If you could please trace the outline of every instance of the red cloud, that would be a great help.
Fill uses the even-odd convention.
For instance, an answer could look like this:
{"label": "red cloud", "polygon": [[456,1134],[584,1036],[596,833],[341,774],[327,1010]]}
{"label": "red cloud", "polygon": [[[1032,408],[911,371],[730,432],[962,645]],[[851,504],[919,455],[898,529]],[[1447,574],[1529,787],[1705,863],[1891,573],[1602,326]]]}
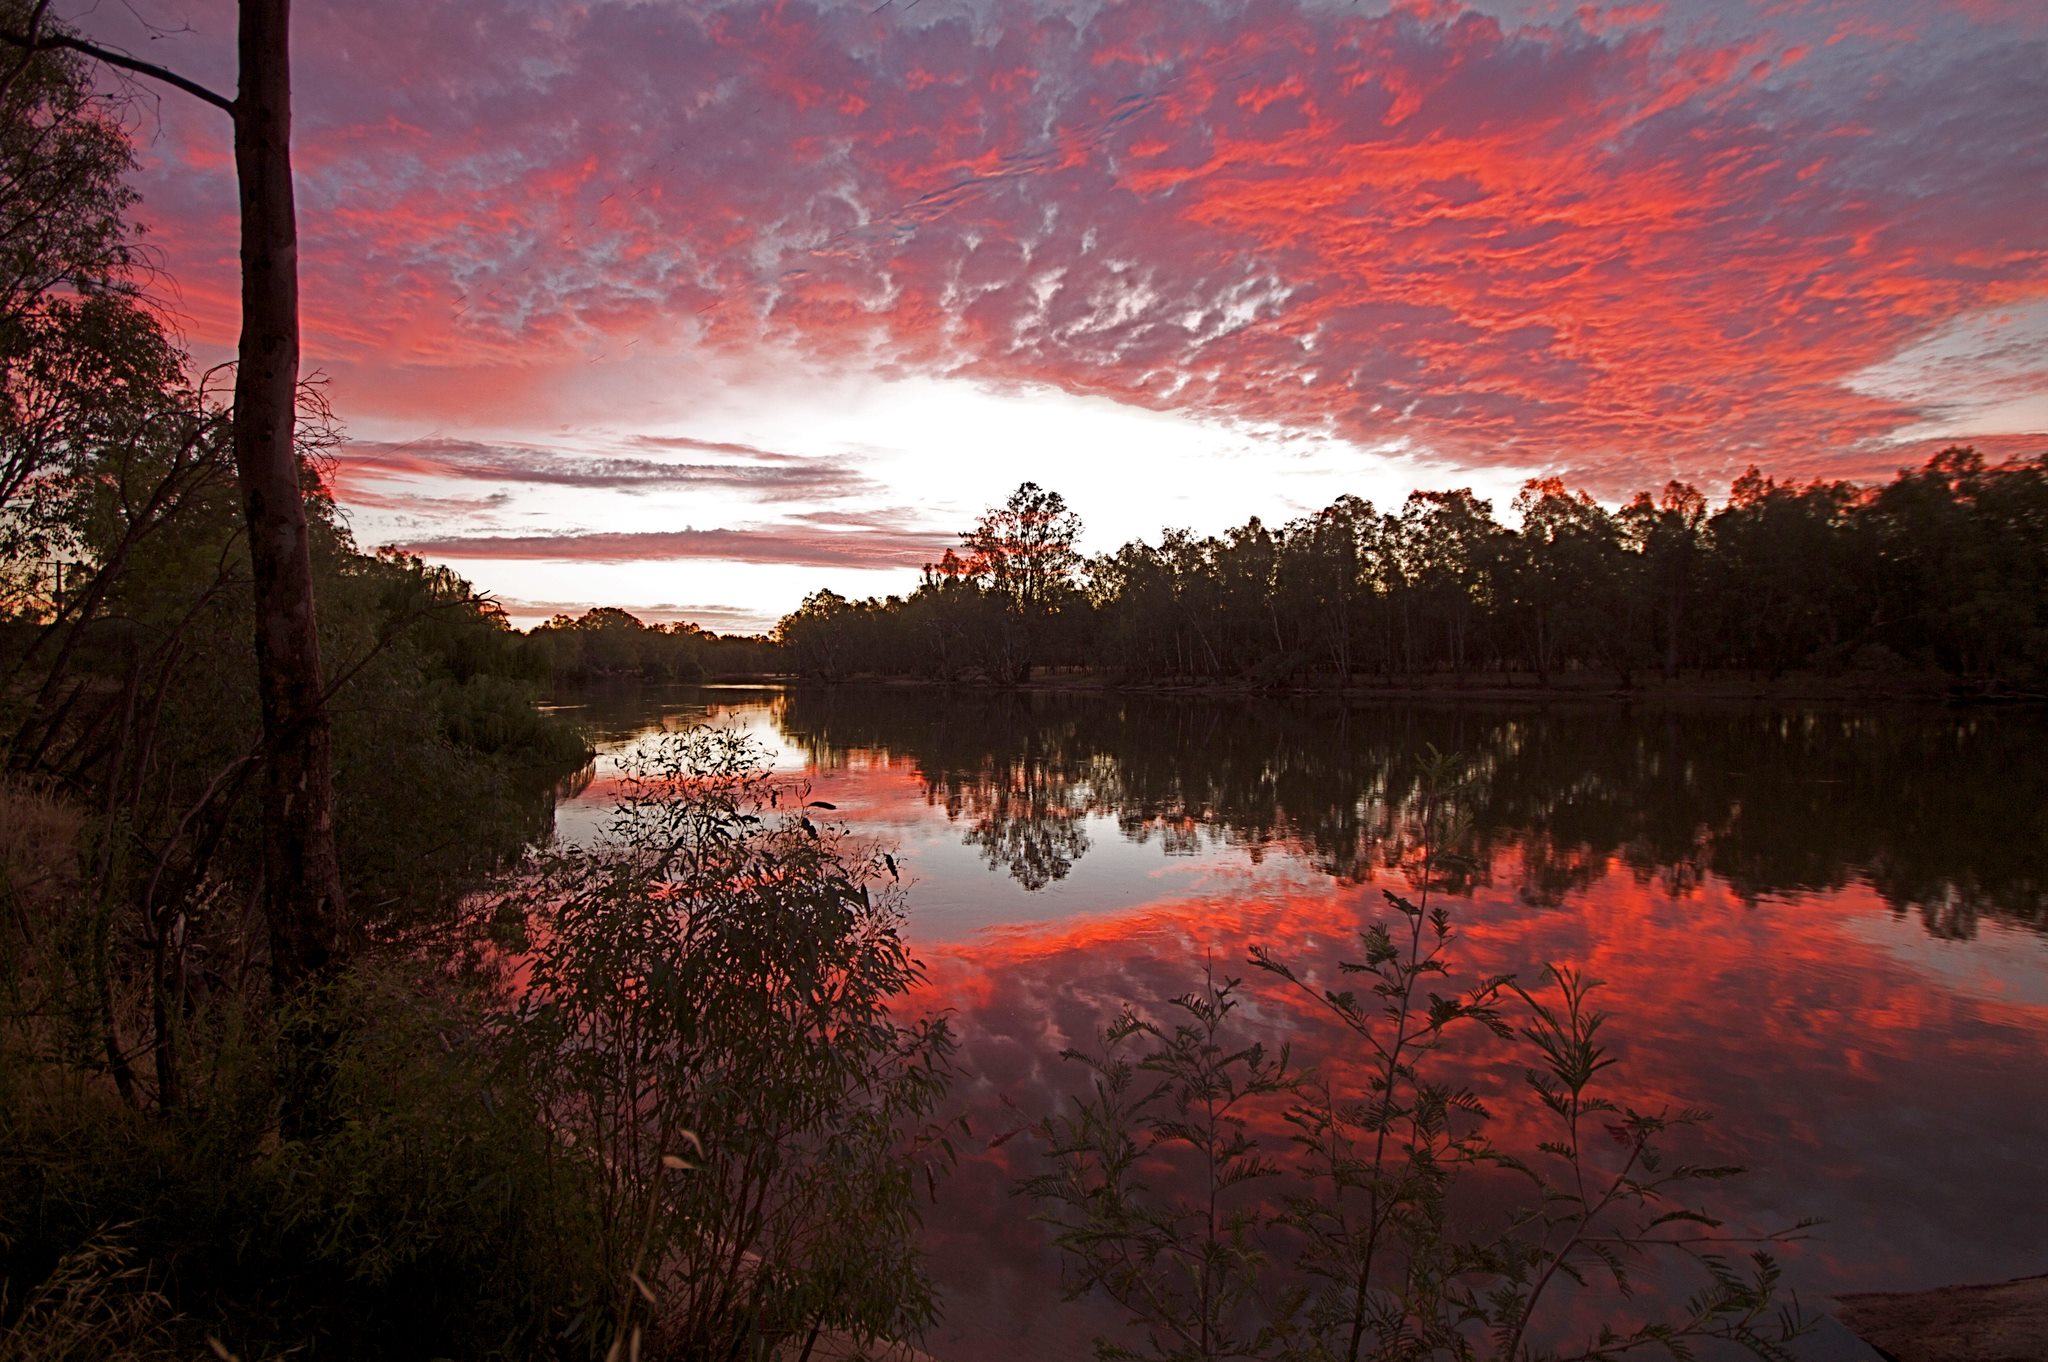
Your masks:
{"label": "red cloud", "polygon": [[[1084,22],[1020,9],[993,21],[803,2],[708,12],[602,2],[533,18],[509,5],[415,6],[379,0],[345,14],[311,11],[302,19],[299,135],[310,358],[349,375],[351,402],[402,389],[417,403],[420,370],[557,367],[647,341],[741,351],[771,340],[829,362],[950,371],[1412,442],[1456,459],[1564,466],[1608,490],[1626,490],[1642,463],[1709,479],[1757,458],[1789,471],[1866,473],[1890,463],[1871,443],[1921,413],[1848,387],[1851,377],[1958,317],[2048,295],[2048,236],[2037,198],[2048,171],[2039,30],[1979,27],[2010,15],[1916,17],[1910,50],[1893,22],[1846,32],[1823,13],[1781,8],[1778,34],[1730,34],[1641,5],[1519,27],[1447,4],[1371,17],[1268,0],[1223,17],[1199,7],[1111,3]],[[166,123],[172,152],[146,187],[164,253],[201,340],[223,340],[231,310],[223,169],[199,165],[221,130],[179,115]],[[503,385],[444,393],[458,413]]]}

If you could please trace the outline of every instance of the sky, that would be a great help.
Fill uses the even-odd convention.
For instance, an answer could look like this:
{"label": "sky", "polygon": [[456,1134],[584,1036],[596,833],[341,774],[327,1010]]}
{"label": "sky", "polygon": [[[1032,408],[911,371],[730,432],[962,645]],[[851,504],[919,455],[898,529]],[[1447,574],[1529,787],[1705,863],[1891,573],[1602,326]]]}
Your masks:
{"label": "sky", "polygon": [[[1394,510],[1410,490],[1468,486],[1505,509],[1524,479],[1553,474],[1610,502],[1677,477],[1717,494],[1752,462],[1778,477],[1882,479],[1953,441],[2002,457],[2048,450],[2048,7],[2037,0],[1685,0],[1629,5],[1013,0],[783,0],[776,2],[299,0],[294,16],[295,140],[306,370],[320,374],[346,429],[332,484],[362,545],[396,544],[453,566],[524,622],[601,603],[730,632],[767,628],[810,592],[895,593],[1023,479],[1058,490],[1082,517],[1090,552],[1177,526],[1217,533],[1254,515],[1281,524],[1349,492]],[[237,327],[234,188],[226,117],[195,99],[138,88],[139,208],[170,312],[200,364],[230,356]],[[218,0],[58,0],[86,34],[232,91],[233,4]]]}

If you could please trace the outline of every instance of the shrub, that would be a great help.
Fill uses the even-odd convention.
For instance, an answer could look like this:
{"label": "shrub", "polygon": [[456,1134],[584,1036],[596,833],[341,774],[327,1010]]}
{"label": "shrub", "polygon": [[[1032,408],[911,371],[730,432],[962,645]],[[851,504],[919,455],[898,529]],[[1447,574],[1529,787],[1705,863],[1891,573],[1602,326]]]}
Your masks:
{"label": "shrub", "polygon": [[[30,1328],[38,1309],[136,1314],[160,1292],[168,1301],[138,1338],[175,1340],[181,1356],[196,1356],[209,1332],[240,1356],[483,1358],[547,1355],[561,1329],[596,1296],[600,1279],[583,1188],[549,1160],[547,1130],[523,1089],[524,1070],[504,1062],[506,1037],[472,999],[415,963],[364,964],[274,1019],[228,1003],[190,1017],[180,1027],[193,1083],[176,1109],[143,1109],[120,1100],[106,1079],[20,1053],[0,1073],[0,1288],[14,1301],[16,1332]],[[281,1032],[313,1026],[331,1037],[316,1127],[288,1132],[279,1121]],[[102,1227],[119,1222],[118,1261]]]}
{"label": "shrub", "polygon": [[899,934],[900,909],[880,858],[820,821],[831,809],[772,779],[743,735],[702,727],[672,735],[631,775],[605,837],[543,857],[517,898],[530,928],[521,1029],[535,1090],[558,1137],[553,1155],[588,1185],[616,1291],[609,1317],[617,1338],[666,1356],[756,1357],[786,1342],[804,1350],[826,1329],[864,1341],[916,1333],[935,1313],[916,1247],[916,1158],[942,1159],[951,1149],[929,1121],[944,1089],[952,1043],[943,1019],[898,1023],[891,1006],[923,976]]}
{"label": "shrub", "polygon": [[[1599,1038],[1606,1019],[1588,1003],[1595,984],[1567,968],[1548,971],[1555,992],[1535,993],[1504,977],[1482,980],[1460,996],[1429,991],[1449,970],[1452,918],[1429,894],[1460,834],[1453,761],[1436,757],[1425,772],[1424,849],[1416,898],[1385,892],[1395,916],[1360,933],[1363,958],[1338,965],[1357,987],[1318,989],[1257,946],[1251,963],[1309,1000],[1361,1060],[1362,1092],[1289,1069],[1289,1056],[1231,1038],[1241,983],[1233,978],[1173,1001],[1185,1019],[1166,1029],[1128,1011],[1105,1031],[1103,1054],[1067,1053],[1092,1071],[1090,1090],[1039,1126],[1048,1168],[1023,1184],[1051,1225],[1075,1294],[1101,1288],[1135,1324],[1138,1346],[1098,1339],[1098,1356],[1200,1362],[1229,1358],[1327,1362],[1445,1357],[1523,1362],[1579,1324],[1545,1317],[1566,1285],[1633,1294],[1637,1274],[1664,1256],[1691,1260],[1705,1277],[1699,1291],[1668,1315],[1644,1319],[1629,1306],[1560,1356],[1605,1360],[1655,1345],[1680,1358],[1699,1340],[1720,1340],[1775,1360],[1807,1324],[1777,1303],[1778,1268],[1759,1247],[1741,1269],[1725,1256],[1729,1248],[1791,1237],[1807,1226],[1744,1241],[1686,1199],[1693,1184],[1733,1176],[1734,1169],[1667,1161],[1668,1135],[1706,1118],[1700,1110],[1638,1112],[1608,1093],[1614,1059]],[[1550,1121],[1551,1134],[1526,1153],[1499,1148],[1486,1137],[1489,1113],[1472,1090],[1438,1077],[1435,1059],[1461,1030],[1526,1043],[1525,1089]],[[1523,1192],[1498,1220],[1470,1214],[1462,1190],[1496,1174],[1519,1183]],[[1286,1129],[1292,1158],[1276,1154],[1272,1130]]]}

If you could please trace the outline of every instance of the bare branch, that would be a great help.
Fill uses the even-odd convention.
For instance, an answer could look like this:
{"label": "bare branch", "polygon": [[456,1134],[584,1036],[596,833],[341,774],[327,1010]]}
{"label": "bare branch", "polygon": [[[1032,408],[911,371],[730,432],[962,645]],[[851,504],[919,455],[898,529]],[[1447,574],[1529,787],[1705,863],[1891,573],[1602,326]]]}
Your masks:
{"label": "bare branch", "polygon": [[[26,33],[0,28],[0,42],[31,52],[61,49],[75,51],[111,66],[160,81],[192,95],[233,115],[237,109],[234,100],[163,67],[67,34],[41,34],[33,27]],[[41,17],[39,8],[35,19]]]}

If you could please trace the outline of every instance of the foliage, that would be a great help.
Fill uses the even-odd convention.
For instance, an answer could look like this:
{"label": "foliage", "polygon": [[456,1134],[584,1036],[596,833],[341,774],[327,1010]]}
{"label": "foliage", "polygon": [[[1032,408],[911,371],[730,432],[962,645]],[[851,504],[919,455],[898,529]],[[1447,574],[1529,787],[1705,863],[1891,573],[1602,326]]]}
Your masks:
{"label": "foliage", "polygon": [[[249,1358],[297,1348],[310,1357],[535,1356],[595,1288],[586,1205],[546,1156],[547,1133],[486,1017],[444,981],[405,967],[360,967],[282,1018],[230,998],[183,1019],[178,1042],[191,1063],[182,1103],[170,1110],[142,1110],[48,1047],[58,1037],[12,1014],[0,1041],[0,1279],[26,1313],[53,1294],[70,1299],[66,1264],[97,1255],[108,1223],[120,1223],[121,1271],[147,1269],[147,1287],[164,1298],[137,1319],[136,1343],[162,1335],[181,1357],[200,1354],[202,1329]],[[329,1054],[322,1126],[288,1135],[281,1130],[279,1070],[286,1027],[311,1025],[338,1039]],[[121,1276],[124,1306],[144,1279]]]}
{"label": "foliage", "polygon": [[[0,343],[12,357],[15,325],[61,298],[127,288],[138,256],[124,217],[135,196],[124,180],[133,158],[117,102],[95,91],[82,58],[63,50],[26,54],[10,50],[0,55],[0,206]],[[0,26],[19,30],[30,8],[26,0],[0,0]]]}
{"label": "foliage", "polygon": [[0,1355],[18,1362],[154,1362],[179,1357],[166,1322],[169,1311],[167,1299],[148,1285],[146,1272],[132,1265],[116,1234],[103,1232],[62,1257],[52,1271],[27,1296],[18,1312],[9,1312],[7,1300],[0,1298],[0,1320],[13,1314],[13,1322],[0,1328]]}
{"label": "foliage", "polygon": [[626,679],[650,682],[686,682],[726,675],[757,675],[781,670],[780,650],[767,640],[740,635],[722,636],[687,622],[651,626],[624,610],[601,606],[574,617],[559,614],[526,633],[524,650],[534,672],[560,686]]}
{"label": "foliage", "polygon": [[[1225,1033],[1239,981],[1210,979],[1203,990],[1173,1000],[1182,1017],[1168,1030],[1127,1011],[1105,1030],[1101,1056],[1068,1049],[1062,1056],[1090,1069],[1092,1087],[1069,1114],[1050,1114],[1038,1128],[1051,1168],[1025,1182],[1023,1190],[1044,1204],[1075,1295],[1099,1287],[1141,1326],[1148,1346],[1142,1354],[1105,1340],[1097,1349],[1104,1358],[1211,1359],[1266,1356],[1284,1333],[1288,1321],[1255,1319],[1268,1260],[1258,1240],[1263,1218],[1254,1185],[1273,1179],[1280,1169],[1249,1132],[1246,1111],[1259,1099],[1291,1091],[1296,1081],[1285,1052],[1270,1057],[1258,1044],[1228,1049]],[[1184,1155],[1195,1171],[1186,1192],[1155,1192],[1146,1172],[1163,1151]],[[1125,1054],[1133,1043],[1151,1045],[1139,1059]]]}
{"label": "foliage", "polygon": [[[1332,1053],[1323,1075],[1288,1073],[1288,1059],[1227,1037],[1237,981],[1175,1001],[1191,1019],[1168,1032],[1128,1012],[1108,1029],[1102,1056],[1071,1055],[1091,1069],[1091,1090],[1040,1127],[1050,1168],[1022,1188],[1044,1204],[1076,1293],[1100,1287],[1137,1324],[1141,1347],[1101,1339],[1099,1355],[1192,1362],[1239,1357],[1318,1362],[1436,1357],[1613,1359],[1654,1343],[1677,1357],[1711,1338],[1778,1360],[1806,1322],[1777,1303],[1778,1268],[1760,1248],[1742,1271],[1724,1256],[1731,1247],[1785,1238],[1803,1228],[1746,1241],[1686,1200],[1692,1186],[1738,1170],[1667,1161],[1665,1137],[1705,1118],[1698,1110],[1638,1112],[1608,1094],[1602,1077],[1617,1063],[1599,1038],[1606,1019],[1587,1004],[1593,984],[1569,969],[1553,969],[1557,1001],[1502,978],[1482,979],[1460,995],[1432,989],[1450,974],[1451,914],[1429,899],[1461,833],[1452,760],[1433,756],[1424,774],[1426,835],[1413,897],[1385,892],[1395,917],[1361,932],[1362,958],[1337,965],[1358,987],[1322,987],[1257,946],[1251,962],[1301,996],[1355,1051]],[[1525,1088],[1554,1131],[1527,1153],[1498,1148],[1486,1133],[1491,1113],[1471,1089],[1439,1077],[1436,1058],[1459,1031],[1526,1042]],[[1638,1272],[1660,1255],[1692,1260],[1706,1283],[1670,1316],[1632,1315]],[[1577,1343],[1559,1345],[1574,1323],[1546,1318],[1561,1283],[1590,1289],[1601,1281],[1621,1299],[1614,1316]],[[1489,1223],[1460,1192],[1506,1173],[1523,1182],[1524,1195]],[[1291,1158],[1275,1153],[1277,1128],[1286,1129]],[[1136,1037],[1152,1043],[1134,1059],[1123,1052]],[[1512,999],[1527,1009],[1518,1027],[1506,1009]]]}
{"label": "foliage", "polygon": [[917,1161],[944,1157],[950,1148],[927,1123],[944,1089],[952,1042],[943,1020],[898,1023],[892,1008],[923,976],[899,935],[899,909],[880,881],[887,862],[819,821],[830,808],[771,778],[742,734],[702,727],[673,735],[632,774],[606,837],[592,846],[562,848],[539,861],[526,888],[497,906],[531,923],[520,1024],[536,1090],[561,1141],[554,1155],[590,1187],[605,1262],[618,1286],[610,1317],[619,1331],[668,1356],[759,1357],[832,1329],[862,1341],[906,1336],[930,1321],[934,1305],[915,1250]]}
{"label": "foliage", "polygon": [[588,747],[567,724],[538,711],[520,640],[496,607],[449,570],[398,554],[364,557],[338,546],[323,579],[323,630],[342,681],[330,706],[337,750],[336,773],[344,872],[353,909],[379,936],[446,919],[460,898],[518,860],[529,843],[545,837],[552,823],[551,782],[589,760]]}
{"label": "foliage", "polygon": [[1880,488],[1840,482],[1780,483],[1750,469],[1714,512],[1697,488],[1674,481],[1611,510],[1555,478],[1530,479],[1514,502],[1513,529],[1468,489],[1414,492],[1393,512],[1350,496],[1281,527],[1252,520],[1217,537],[1168,528],[1155,543],[1134,541],[1080,565],[1048,548],[1061,588],[1043,592],[1014,563],[1038,558],[996,546],[1047,518],[1028,509],[1057,499],[1029,484],[932,567],[914,594],[862,602],[816,594],[780,626],[800,672],[825,679],[883,673],[1015,683],[1035,664],[1087,665],[1128,681],[1229,681],[1261,686],[1354,684],[1369,678],[1490,675],[1548,686],[1569,672],[1610,676],[1626,689],[1644,672],[1856,673],[1883,687],[1919,684],[2040,689],[2048,670],[2048,454],[1989,467],[1973,450],[1953,447]]}

